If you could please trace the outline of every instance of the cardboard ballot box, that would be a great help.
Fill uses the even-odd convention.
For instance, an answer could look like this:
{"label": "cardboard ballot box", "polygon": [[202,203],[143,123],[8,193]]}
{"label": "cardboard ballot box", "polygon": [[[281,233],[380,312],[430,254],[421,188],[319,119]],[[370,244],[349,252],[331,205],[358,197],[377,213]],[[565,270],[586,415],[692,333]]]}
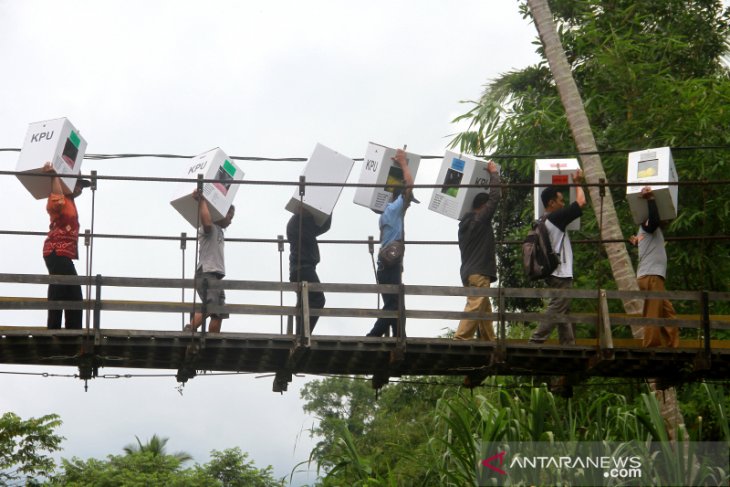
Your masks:
{"label": "cardboard ballot box", "polygon": [[[305,183],[313,182],[322,183],[333,183],[342,184],[346,183],[354,163],[352,159],[318,143],[315,147],[314,151],[307,163],[302,174],[305,178]],[[342,190],[342,186],[319,186],[305,185],[304,195],[301,200],[305,209],[311,213],[315,221],[319,225],[323,224],[332,213]],[[300,206],[299,188],[297,186],[292,197],[284,208],[293,213],[298,213]]]}
{"label": "cardboard ballot box", "polygon": [[[192,158],[184,172],[183,177],[190,178],[193,182],[199,174],[203,174],[204,179],[216,179],[220,182],[207,182],[203,184],[203,195],[208,203],[209,210],[213,221],[218,221],[225,217],[234,199],[240,185],[230,183],[244,179],[244,172],[219,148],[215,148]],[[180,183],[170,204],[194,227],[199,224],[198,209],[198,203],[191,194],[197,189],[197,182]]]}
{"label": "cardboard ballot box", "polygon": [[[437,184],[452,185],[489,185],[490,175],[487,169],[487,162],[472,156],[446,151],[437,180]],[[472,203],[475,196],[480,193],[489,193],[490,188],[471,187],[465,188],[442,186],[444,187],[434,189],[428,209],[452,218],[459,220],[472,209]]]}
{"label": "cardboard ballot box", "polygon": [[[46,162],[51,162],[57,176],[80,174],[82,162],[86,149],[87,143],[67,118],[60,118],[30,124],[21,151],[17,166],[16,171],[28,173],[43,173],[42,168]],[[52,179],[48,177],[29,176],[17,175],[18,179],[36,199],[43,199],[48,197],[51,192],[52,184]],[[75,187],[77,178],[61,176],[60,180],[65,190],[71,192]]]}
{"label": "cardboard ballot box", "polygon": [[[392,158],[396,156],[396,149],[369,142],[358,183],[378,185],[373,187],[358,187],[353,200],[354,203],[378,211],[383,211],[392,198],[394,187],[404,184],[402,169]],[[406,153],[407,164],[415,181],[421,156],[411,153]]]}
{"label": "cardboard ballot box", "polygon": [[676,218],[678,205],[678,186],[665,184],[669,182],[678,182],[678,177],[669,146],[628,153],[627,183],[647,183],[640,185],[627,185],[627,198],[635,224],[642,224],[648,217],[648,207],[646,201],[640,197],[641,189],[645,186],[651,187],[655,198],[661,220],[670,220]]}
{"label": "cardboard ballot box", "polygon": [[[571,175],[580,168],[580,166],[577,159],[538,159],[535,161],[534,184],[561,186],[573,183]],[[536,186],[534,189],[534,209],[535,219],[538,219],[545,212],[540,195],[546,186]],[[567,191],[563,191],[563,195],[565,199],[565,206],[571,204],[576,199],[575,187],[573,186]],[[580,227],[580,219],[576,219],[567,226],[566,230],[578,230]]]}

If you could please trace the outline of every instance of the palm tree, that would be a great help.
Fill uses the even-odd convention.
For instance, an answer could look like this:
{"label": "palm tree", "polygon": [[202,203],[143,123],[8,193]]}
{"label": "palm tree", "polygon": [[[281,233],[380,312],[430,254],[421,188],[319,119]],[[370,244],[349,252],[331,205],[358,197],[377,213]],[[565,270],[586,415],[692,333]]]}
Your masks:
{"label": "palm tree", "polygon": [[[546,57],[562,102],[576,146],[581,153],[592,153],[580,156],[587,183],[594,184],[606,177],[593,134],[584,106],[561,42],[547,0],[527,0],[535,25],[544,48]],[[624,243],[605,243],[604,247],[607,253],[615,281],[619,290],[638,290],[634,269]],[[598,216],[603,206],[601,234],[603,240],[623,240],[622,234],[610,192],[607,191],[602,203],[598,187],[591,186],[589,190],[594,211]],[[673,427],[683,422],[676,399],[676,392],[672,388],[661,394],[657,394],[662,406],[662,413],[670,429],[670,435],[674,436]],[[638,300],[624,300],[624,307],[627,313],[637,313],[641,311],[642,303]],[[632,327],[633,337],[639,337],[642,331],[640,327]]]}
{"label": "palm tree", "polygon": [[[161,438],[154,434],[147,443],[143,444],[139,438],[135,434],[135,437],[137,444],[130,444],[124,447],[123,450],[126,455],[133,455],[139,453],[150,453],[154,456],[167,456],[168,454],[165,447],[170,438]],[[189,461],[194,458],[186,452],[176,452],[170,455],[181,463]]]}
{"label": "palm tree", "polygon": [[[567,116],[568,121],[578,151],[582,153],[581,160],[586,180],[590,184],[597,184],[600,179],[607,180],[597,147],[587,114],[559,37],[547,0],[528,0],[528,4],[544,49],[546,57]],[[638,290],[634,269],[624,243],[605,243],[604,247],[608,256],[614,278],[619,290]],[[621,231],[611,194],[606,192],[602,204],[603,208],[601,234],[603,240],[623,240],[623,235]],[[592,204],[600,222],[601,198],[598,187],[592,185],[589,189]],[[627,313],[640,314],[643,303],[639,300],[624,300],[624,308]],[[640,327],[632,327],[632,332],[635,337],[639,337],[641,333]]]}

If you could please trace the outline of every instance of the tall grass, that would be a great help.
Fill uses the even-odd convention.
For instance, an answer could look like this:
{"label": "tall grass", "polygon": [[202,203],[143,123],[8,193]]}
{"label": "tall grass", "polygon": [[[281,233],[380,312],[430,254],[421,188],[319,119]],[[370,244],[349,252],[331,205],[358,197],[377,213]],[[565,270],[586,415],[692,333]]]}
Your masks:
{"label": "tall grass", "polygon": [[[714,482],[724,478],[727,485],[728,473],[702,465],[685,430],[675,442],[670,441],[656,398],[650,391],[640,395],[637,402],[629,403],[625,396],[608,391],[599,392],[587,400],[565,400],[555,397],[545,386],[526,389],[509,389],[493,379],[486,393],[473,394],[460,390],[447,390],[438,402],[431,416],[430,434],[427,443],[415,451],[403,451],[394,443],[372,456],[364,457],[358,453],[355,441],[346,427],[341,429],[334,465],[323,480],[323,485],[339,485],[388,486],[393,485],[454,486],[476,485],[483,468],[479,463],[494,453],[498,444],[525,442],[603,442],[608,449],[613,448],[607,442],[628,443],[606,454],[627,453],[623,449],[644,455],[660,455],[668,460],[662,470],[651,472],[656,485],[683,485],[687,482]],[[730,428],[722,389],[704,383],[702,388],[722,429],[726,445],[730,446]],[[386,457],[399,459],[395,468],[383,470]],[[545,483],[536,472],[535,485]],[[407,471],[411,477],[404,479],[402,471]]]}

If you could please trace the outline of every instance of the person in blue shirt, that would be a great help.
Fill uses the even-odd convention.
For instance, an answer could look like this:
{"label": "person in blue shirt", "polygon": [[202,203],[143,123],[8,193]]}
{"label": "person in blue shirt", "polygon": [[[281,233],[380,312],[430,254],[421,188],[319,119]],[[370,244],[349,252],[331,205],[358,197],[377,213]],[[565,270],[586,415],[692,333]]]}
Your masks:
{"label": "person in blue shirt", "polygon": [[[402,168],[404,186],[392,188],[393,194],[391,202],[387,204],[379,219],[380,237],[380,243],[381,249],[385,247],[390,243],[397,240],[404,240],[404,219],[405,213],[412,201],[418,203],[413,197],[412,190],[414,180],[407,163],[405,150],[398,149],[393,160]],[[377,279],[377,284],[401,284],[403,268],[401,261],[394,265],[388,266],[378,258]],[[390,327],[393,336],[397,336],[397,328],[398,320],[394,318],[379,318],[366,336],[373,337],[383,337]],[[399,310],[399,294],[383,294],[383,310]]]}

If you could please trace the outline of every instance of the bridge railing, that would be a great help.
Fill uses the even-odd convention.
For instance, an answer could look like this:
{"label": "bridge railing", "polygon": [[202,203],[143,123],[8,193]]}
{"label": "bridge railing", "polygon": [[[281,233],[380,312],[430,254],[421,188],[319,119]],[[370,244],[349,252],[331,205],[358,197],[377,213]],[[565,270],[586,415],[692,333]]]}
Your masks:
{"label": "bridge railing", "polygon": [[[286,293],[297,293],[301,295],[301,306],[265,305],[250,303],[228,303],[224,305],[207,305],[199,302],[134,300],[130,301],[103,299],[104,289],[113,287],[144,288],[195,289],[195,279],[117,277],[97,275],[92,277],[25,274],[0,274],[0,283],[80,285],[92,290],[84,301],[49,301],[45,298],[21,297],[0,297],[0,310],[26,310],[79,309],[87,311],[86,328],[99,333],[103,328],[102,312],[107,311],[170,313],[186,313],[195,312],[288,317],[289,323],[284,334],[294,335],[293,318],[300,317],[302,325],[296,332],[304,346],[310,345],[311,335],[310,316],[358,318],[395,318],[398,325],[397,341],[404,341],[408,335],[407,319],[449,320],[476,319],[490,320],[494,323],[498,342],[503,343],[508,337],[509,327],[519,323],[559,322],[586,325],[595,332],[596,344],[600,349],[613,349],[613,328],[621,326],[667,326],[697,330],[697,347],[709,353],[712,334],[718,330],[730,330],[730,317],[710,315],[712,303],[730,301],[730,293],[698,291],[632,291],[568,289],[518,288],[486,288],[412,285],[324,283],[228,280],[205,281],[202,287],[212,290],[218,289]],[[650,318],[609,313],[608,300],[643,299],[649,298],[696,302],[700,313],[695,316],[681,316],[673,320]],[[309,292],[361,294],[398,294],[400,307],[395,311],[370,308],[309,308]],[[570,313],[566,315],[505,310],[505,298],[547,298],[562,297],[593,301],[596,312]],[[407,307],[408,296],[487,296],[497,305],[492,313],[465,312],[460,310],[435,310],[413,309]]]}

